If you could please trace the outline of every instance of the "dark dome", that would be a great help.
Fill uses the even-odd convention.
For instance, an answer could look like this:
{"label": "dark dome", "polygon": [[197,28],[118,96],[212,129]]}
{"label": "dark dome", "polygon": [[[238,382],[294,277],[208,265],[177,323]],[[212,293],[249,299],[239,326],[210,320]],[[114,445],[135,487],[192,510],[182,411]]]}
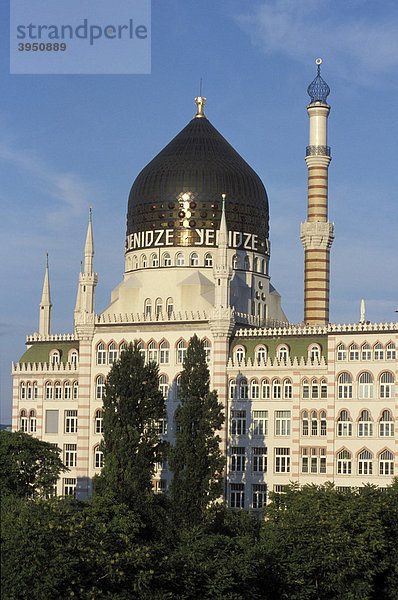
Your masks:
{"label": "dark dome", "polygon": [[[196,229],[218,229],[221,216],[221,194],[226,193],[226,215],[228,230],[249,233],[258,235],[258,250],[266,253],[269,228],[268,198],[263,183],[253,170],[205,117],[195,117],[187,125],[138,175],[130,191],[127,218],[127,235],[149,230],[173,229],[173,245],[192,245]],[[185,217],[183,207],[185,199],[185,208],[189,199],[189,220]]]}

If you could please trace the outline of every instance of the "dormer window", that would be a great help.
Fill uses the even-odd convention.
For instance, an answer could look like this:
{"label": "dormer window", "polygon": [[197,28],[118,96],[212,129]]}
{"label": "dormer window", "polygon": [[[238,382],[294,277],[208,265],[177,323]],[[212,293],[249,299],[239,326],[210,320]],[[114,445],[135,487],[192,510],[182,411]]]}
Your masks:
{"label": "dormer window", "polygon": [[54,367],[59,365],[60,363],[60,354],[58,350],[52,350],[50,354],[50,363],[51,367]]}

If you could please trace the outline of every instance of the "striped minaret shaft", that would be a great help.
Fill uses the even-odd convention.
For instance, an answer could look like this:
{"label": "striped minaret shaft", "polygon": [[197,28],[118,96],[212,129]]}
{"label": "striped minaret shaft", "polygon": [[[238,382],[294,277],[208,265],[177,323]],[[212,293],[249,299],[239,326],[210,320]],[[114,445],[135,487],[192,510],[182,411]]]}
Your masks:
{"label": "striped minaret shaft", "polygon": [[330,106],[325,102],[330,89],[320,76],[320,72],[318,59],[318,74],[307,90],[311,98],[311,102],[307,107],[310,122],[309,145],[306,150],[306,160],[308,171],[308,197],[307,220],[301,224],[301,232],[300,237],[304,247],[304,322],[309,325],[318,324],[325,324],[329,322],[330,262],[330,250],[334,237],[334,225],[328,222],[328,168],[331,160],[330,149],[327,143],[327,121],[330,110]]}

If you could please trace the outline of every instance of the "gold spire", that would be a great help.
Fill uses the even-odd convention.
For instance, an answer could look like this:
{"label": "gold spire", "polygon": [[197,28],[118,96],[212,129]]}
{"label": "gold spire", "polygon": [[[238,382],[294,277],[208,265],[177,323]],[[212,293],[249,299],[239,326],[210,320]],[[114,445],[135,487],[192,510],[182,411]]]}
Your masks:
{"label": "gold spire", "polygon": [[205,97],[200,96],[195,98],[195,103],[197,107],[197,111],[195,117],[195,118],[199,118],[203,117],[206,118],[204,112],[204,106],[206,101]]}

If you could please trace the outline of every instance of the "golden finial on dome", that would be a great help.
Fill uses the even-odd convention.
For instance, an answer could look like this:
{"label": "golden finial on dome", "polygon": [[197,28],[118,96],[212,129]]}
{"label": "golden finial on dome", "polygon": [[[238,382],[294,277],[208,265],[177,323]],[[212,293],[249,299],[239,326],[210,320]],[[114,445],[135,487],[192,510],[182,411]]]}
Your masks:
{"label": "golden finial on dome", "polygon": [[205,117],[204,111],[204,107],[206,100],[206,98],[201,96],[195,98],[195,103],[197,107],[197,111],[195,117],[196,118]]}

